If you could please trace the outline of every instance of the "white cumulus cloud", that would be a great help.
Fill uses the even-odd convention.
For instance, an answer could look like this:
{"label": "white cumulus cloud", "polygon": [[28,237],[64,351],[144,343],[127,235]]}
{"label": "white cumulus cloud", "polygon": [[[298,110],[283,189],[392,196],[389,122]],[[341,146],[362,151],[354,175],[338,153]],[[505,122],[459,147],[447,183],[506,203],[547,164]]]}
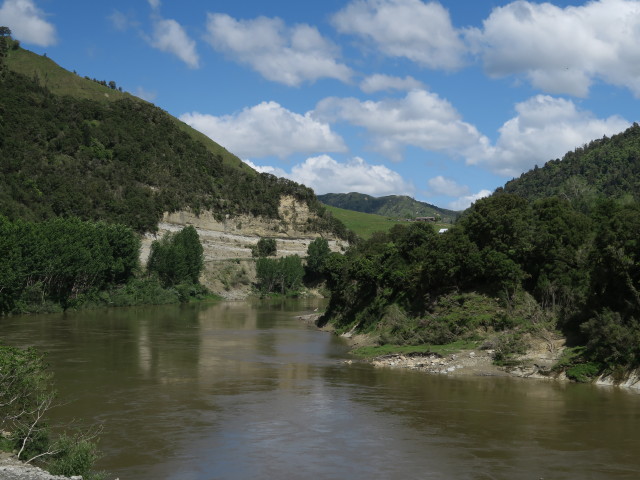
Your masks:
{"label": "white cumulus cloud", "polygon": [[381,74],[375,74],[365,78],[360,84],[360,89],[364,92],[369,94],[379,91],[397,90],[402,91],[408,91],[425,87],[420,81],[410,76],[407,76],[403,78]]}
{"label": "white cumulus cloud", "polygon": [[420,65],[434,69],[455,70],[463,66],[466,49],[459,32],[452,25],[449,13],[442,5],[436,2],[424,2],[420,0],[354,0],[333,16],[333,24],[339,32],[356,35],[374,44],[381,53],[393,57],[404,57]]}
{"label": "white cumulus cloud", "polygon": [[263,102],[232,115],[216,116],[196,112],[183,114],[180,119],[208,136],[239,156],[246,158],[258,158],[274,155],[283,158],[295,153],[344,152],[346,148],[342,138],[332,130],[328,124],[315,119],[308,113],[304,115],[289,111],[275,102]]}
{"label": "white cumulus cloud", "polygon": [[327,155],[321,155],[308,158],[302,163],[294,165],[289,173],[278,167],[268,166],[258,166],[246,159],[245,162],[260,172],[264,172],[287,178],[312,188],[316,194],[357,192],[377,196],[397,194],[402,195],[412,195],[415,187],[410,183],[405,181],[400,174],[383,165],[371,165],[361,158],[356,157],[344,162],[340,162]]}
{"label": "white cumulus cloud", "polygon": [[13,37],[25,43],[37,45],[45,47],[57,43],[56,32],[54,25],[45,20],[46,14],[36,6],[32,0],[5,0],[0,9],[0,24],[8,27],[11,29]]}
{"label": "white cumulus cloud", "polygon": [[165,52],[170,53],[176,56],[191,68],[199,68],[199,56],[196,50],[196,46],[195,41],[190,38],[183,27],[176,21],[172,19],[166,19],[156,18],[153,23],[153,32],[151,36],[148,40],[151,46]]}
{"label": "white cumulus cloud", "polygon": [[344,121],[365,128],[370,135],[372,148],[394,160],[401,160],[403,147],[410,145],[427,150],[444,152],[456,155],[463,154],[469,150],[482,147],[489,142],[474,126],[463,121],[457,110],[447,101],[436,94],[422,90],[411,90],[403,99],[386,99],[379,101],[361,101],[355,98],[340,98],[330,97],[319,102],[314,112],[315,117],[329,121]]}
{"label": "white cumulus cloud", "polygon": [[543,95],[538,95],[516,105],[517,115],[504,123],[499,132],[499,137],[495,145],[467,157],[468,163],[476,163],[504,176],[515,176],[538,165],[542,165],[549,160],[561,157],[565,153],[594,139],[615,134],[629,127],[631,123],[617,115],[604,119],[596,118],[591,112],[581,110],[570,100]]}
{"label": "white cumulus cloud", "polygon": [[455,197],[466,195],[469,193],[469,188],[463,185],[459,185],[455,180],[441,176],[436,176],[427,181],[430,193],[434,195],[441,195]]}
{"label": "white cumulus cloud", "polygon": [[279,167],[269,166],[268,165],[264,166],[258,165],[252,162],[251,160],[243,159],[244,164],[245,163],[258,172],[271,174],[279,177],[288,178],[291,176],[283,169]]}
{"label": "white cumulus cloud", "polygon": [[207,17],[207,40],[214,49],[227,54],[233,59],[248,65],[267,79],[290,86],[298,86],[307,81],[314,81],[320,78],[333,78],[347,83],[352,75],[351,69],[337,61],[339,50],[336,45],[322,37],[316,28],[305,24],[288,27],[281,19],[261,17],[249,20],[237,20],[227,14],[209,13]]}
{"label": "white cumulus cloud", "polygon": [[477,200],[488,196],[493,193],[489,190],[484,190],[484,189],[479,192],[474,194],[468,195],[463,196],[453,201],[448,204],[448,208],[456,211],[464,210]]}
{"label": "white cumulus cloud", "polygon": [[135,95],[140,98],[149,102],[153,102],[157,97],[157,92],[153,91],[149,91],[145,89],[141,86],[138,86],[135,90]]}
{"label": "white cumulus cloud", "polygon": [[589,1],[582,5],[562,8],[549,3],[535,3],[521,0],[493,10],[481,28],[468,29],[466,36],[472,47],[482,58],[485,70],[490,76],[525,75],[533,86],[549,93],[566,94],[583,97],[587,95],[593,82],[599,80],[629,89],[640,98],[640,2],[633,0],[609,0]]}

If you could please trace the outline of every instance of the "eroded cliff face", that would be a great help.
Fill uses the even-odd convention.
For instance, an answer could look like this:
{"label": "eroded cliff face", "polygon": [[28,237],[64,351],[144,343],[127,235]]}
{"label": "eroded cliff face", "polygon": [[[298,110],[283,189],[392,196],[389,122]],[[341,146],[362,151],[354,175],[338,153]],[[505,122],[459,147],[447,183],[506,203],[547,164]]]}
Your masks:
{"label": "eroded cliff face", "polygon": [[[260,238],[275,238],[277,247],[277,257],[297,254],[301,257],[306,257],[309,243],[321,235],[309,230],[309,219],[313,219],[314,215],[308,208],[306,204],[298,202],[291,196],[283,196],[280,201],[279,210],[280,219],[268,219],[246,215],[225,218],[221,221],[216,219],[212,211],[204,211],[197,214],[188,210],[164,214],[156,234],[148,234],[142,239],[141,264],[146,265],[152,242],[168,232],[176,232],[189,225],[193,226],[197,231],[204,250],[205,267],[201,282],[212,291],[228,298],[239,298],[249,291],[251,282],[255,281],[255,270],[250,248],[258,243]],[[334,236],[323,233],[332,251],[342,251],[348,244]],[[245,293],[238,293],[238,289]]]}

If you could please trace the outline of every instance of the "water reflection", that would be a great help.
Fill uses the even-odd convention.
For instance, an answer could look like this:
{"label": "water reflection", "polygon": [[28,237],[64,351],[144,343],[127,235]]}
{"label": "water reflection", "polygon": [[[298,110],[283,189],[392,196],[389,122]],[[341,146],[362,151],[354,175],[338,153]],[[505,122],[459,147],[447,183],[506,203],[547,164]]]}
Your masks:
{"label": "water reflection", "polygon": [[101,445],[106,454],[100,466],[123,479],[191,479],[195,480],[259,478],[379,479],[396,478],[467,479],[608,479],[639,478],[640,472],[640,396],[621,390],[500,378],[454,378],[375,368],[364,364],[345,365],[346,347],[337,337],[307,327],[294,317],[318,307],[312,300],[301,302],[245,302],[122,309],[74,314],[7,318],[0,321],[4,342],[16,345],[33,345],[48,351],[61,395],[70,401],[56,412],[57,420],[82,419],[86,424],[101,423],[106,427]]}

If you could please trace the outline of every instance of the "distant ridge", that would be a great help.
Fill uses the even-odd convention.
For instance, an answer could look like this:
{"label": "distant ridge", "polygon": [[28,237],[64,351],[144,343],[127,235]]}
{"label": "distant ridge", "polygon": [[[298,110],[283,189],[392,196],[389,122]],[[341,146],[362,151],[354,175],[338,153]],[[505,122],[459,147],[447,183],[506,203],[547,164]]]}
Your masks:
{"label": "distant ridge", "polygon": [[413,219],[417,217],[439,217],[441,222],[449,223],[453,222],[460,213],[452,210],[443,209],[427,203],[418,201],[410,197],[395,195],[379,197],[375,197],[365,194],[354,192],[348,193],[330,193],[322,195],[318,195],[318,199],[324,204],[348,210],[360,212],[380,215],[388,217],[402,219]]}

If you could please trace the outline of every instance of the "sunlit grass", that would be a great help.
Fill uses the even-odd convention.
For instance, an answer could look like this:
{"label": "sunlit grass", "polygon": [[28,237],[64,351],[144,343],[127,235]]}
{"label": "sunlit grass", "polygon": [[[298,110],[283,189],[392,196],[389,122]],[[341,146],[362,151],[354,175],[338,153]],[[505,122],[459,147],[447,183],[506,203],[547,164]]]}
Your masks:
{"label": "sunlit grass", "polygon": [[385,232],[389,230],[396,224],[407,224],[407,222],[400,221],[379,215],[359,212],[343,209],[336,207],[325,205],[332,215],[344,223],[346,227],[353,231],[359,236],[366,239],[370,237],[374,232],[381,231]]}
{"label": "sunlit grass", "polygon": [[[387,232],[395,225],[408,225],[411,223],[406,221],[375,214],[364,213],[340,208],[324,204],[324,205],[333,216],[343,222],[347,228],[353,231],[362,238],[367,239],[375,232]],[[451,224],[437,223],[432,224],[436,230],[442,228],[451,228]]]}
{"label": "sunlit grass", "polygon": [[350,352],[354,355],[363,358],[369,358],[391,354],[432,353],[444,356],[457,353],[463,350],[472,350],[478,348],[478,341],[461,340],[449,344],[441,345],[419,345],[413,346],[401,345],[403,346],[395,345],[365,346],[357,348]]}

